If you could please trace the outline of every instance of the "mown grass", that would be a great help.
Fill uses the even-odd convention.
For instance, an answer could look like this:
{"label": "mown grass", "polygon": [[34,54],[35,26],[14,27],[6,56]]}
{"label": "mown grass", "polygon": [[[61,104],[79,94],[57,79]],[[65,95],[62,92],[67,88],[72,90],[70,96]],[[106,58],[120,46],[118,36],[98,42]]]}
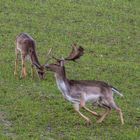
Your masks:
{"label": "mown grass", "polygon": [[[140,4],[139,0],[105,0],[107,1],[99,0],[38,0],[27,0],[23,1],[19,0],[14,1],[10,0],[5,1],[1,0],[0,3],[0,139],[3,140],[11,139],[16,140],[36,140],[34,139],[47,140],[59,139],[68,140],[117,140],[140,140],[140,96],[139,92],[140,80],[140,46],[139,48],[140,43],[139,39],[140,35],[140,12],[139,8]],[[110,114],[102,124],[96,124],[96,119],[86,112],[82,111],[85,114],[91,118],[94,123],[90,126],[86,126],[84,121],[75,113],[70,103],[65,101],[56,86],[52,73],[46,71],[46,76],[45,80],[41,81],[36,77],[32,80],[31,77],[29,63],[27,64],[28,68],[28,77],[24,80],[13,77],[14,62],[15,56],[14,52],[16,35],[21,32],[27,32],[37,41],[37,50],[39,58],[42,64],[44,64],[47,50],[53,47],[53,54],[58,57],[66,56],[70,50],[70,46],[74,41],[85,48],[85,54],[79,61],[79,65],[71,62],[66,64],[67,76],[71,79],[91,79],[104,80],[120,89],[120,91],[124,94],[124,98],[122,98],[115,96],[115,100],[123,110],[125,121],[125,125],[121,126],[119,118],[115,111]],[[95,109],[101,113],[101,109]],[[89,104],[91,108],[93,107]]]}

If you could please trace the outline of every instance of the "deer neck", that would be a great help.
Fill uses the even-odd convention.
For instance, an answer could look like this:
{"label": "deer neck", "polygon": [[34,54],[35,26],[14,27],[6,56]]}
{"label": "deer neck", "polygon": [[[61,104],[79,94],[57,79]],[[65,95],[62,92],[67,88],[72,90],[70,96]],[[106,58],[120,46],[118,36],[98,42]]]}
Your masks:
{"label": "deer neck", "polygon": [[68,79],[66,78],[65,69],[62,71],[60,72],[62,73],[58,72],[60,73],[55,73],[55,77],[58,89],[60,90],[64,97],[65,98],[68,100],[70,100],[71,96],[70,98],[70,87]]}
{"label": "deer neck", "polygon": [[37,63],[39,66],[40,64],[35,50],[31,50],[29,55],[30,55],[31,62],[33,63]]}

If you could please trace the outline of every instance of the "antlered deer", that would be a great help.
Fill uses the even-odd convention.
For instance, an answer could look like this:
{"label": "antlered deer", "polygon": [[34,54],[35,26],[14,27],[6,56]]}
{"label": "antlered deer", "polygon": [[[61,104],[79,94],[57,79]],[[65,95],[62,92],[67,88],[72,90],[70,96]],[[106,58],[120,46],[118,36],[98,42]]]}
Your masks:
{"label": "antlered deer", "polygon": [[[121,123],[124,124],[124,122],[123,115],[121,110],[115,103],[113,97],[113,93],[117,93],[118,95],[122,96],[122,95],[117,89],[110,85],[102,81],[90,80],[69,80],[66,76],[64,62],[67,60],[65,59],[58,59],[57,63],[51,64],[47,64],[45,65],[46,69],[51,71],[54,72],[54,73],[56,80],[57,85],[59,89],[64,97],[64,98],[73,103],[75,111],[78,112],[81,117],[85,119],[88,124],[91,122],[89,118],[84,115],[80,112],[80,107],[84,108],[87,111],[91,113],[96,116],[98,117],[97,123],[101,123],[105,118],[107,115],[111,110],[111,109],[115,109],[119,114],[120,115]],[[86,102],[87,102],[90,101],[94,104],[96,104],[101,107],[102,107],[107,110],[100,116],[95,112],[86,107]],[[82,51],[82,53],[79,50],[79,53],[75,53],[80,49],[75,45],[74,44],[73,49],[75,48],[75,52],[74,50],[72,54],[71,52],[69,59],[75,60],[79,58],[80,58],[81,54],[83,54],[83,50],[85,49],[81,49]]]}
{"label": "antlered deer", "polygon": [[[17,35],[16,39],[16,43],[15,54],[16,52],[15,68],[14,75],[18,74],[17,73],[18,58],[18,54],[21,53],[22,66],[21,75],[22,78],[26,77],[26,73],[25,60],[27,56],[30,56],[32,72],[32,77],[34,73],[33,67],[35,66],[36,68],[37,73],[39,78],[42,79],[44,78],[45,70],[44,71],[44,66],[40,64],[37,56],[36,50],[36,46],[35,41],[31,36],[26,33],[19,33],[21,34]],[[52,50],[49,50],[49,54],[50,52]]]}

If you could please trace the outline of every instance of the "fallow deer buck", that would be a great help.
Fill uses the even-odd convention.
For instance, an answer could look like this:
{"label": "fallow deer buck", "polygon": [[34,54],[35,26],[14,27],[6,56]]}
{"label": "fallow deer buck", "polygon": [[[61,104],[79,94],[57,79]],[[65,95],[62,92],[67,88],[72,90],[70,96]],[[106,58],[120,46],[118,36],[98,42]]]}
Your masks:
{"label": "fallow deer buck", "polygon": [[[25,63],[27,56],[29,56],[31,61],[31,68],[32,78],[34,75],[34,71],[33,69],[35,65],[36,69],[36,70],[39,78],[41,79],[45,78],[44,77],[45,72],[44,65],[41,65],[39,62],[36,51],[36,45],[35,41],[31,36],[26,33],[19,33],[21,34],[17,35],[16,40],[16,45],[15,52],[16,56],[15,65],[14,75],[18,74],[17,73],[18,58],[18,54],[21,53],[22,66],[21,75],[22,78],[26,77],[26,70]],[[48,57],[51,50],[51,48],[48,53]]]}
{"label": "fallow deer buck", "polygon": [[[111,110],[111,109],[115,109],[119,114],[121,121],[122,124],[124,124],[124,122],[123,115],[121,110],[115,103],[113,97],[113,93],[115,93],[121,96],[123,95],[117,90],[117,89],[110,85],[102,81],[90,80],[69,80],[66,76],[64,63],[67,58],[66,56],[66,59],[58,59],[57,63],[51,64],[47,64],[45,65],[46,69],[51,71],[54,72],[55,77],[58,88],[61,92],[65,99],[66,99],[71,102],[74,106],[75,111],[78,112],[81,117],[85,119],[88,124],[92,123],[91,122],[89,118],[84,115],[80,112],[80,107],[81,107],[87,111],[94,115],[98,118],[97,123],[101,123],[105,118],[107,115]],[[93,102],[92,103],[104,108],[106,110],[101,116],[99,115],[95,112],[86,107],[86,102],[88,102],[89,101]],[[69,60],[75,60],[79,58],[83,52],[84,49],[81,49],[81,51],[77,51],[80,49],[78,47],[74,45],[73,48],[74,51],[70,54]]]}

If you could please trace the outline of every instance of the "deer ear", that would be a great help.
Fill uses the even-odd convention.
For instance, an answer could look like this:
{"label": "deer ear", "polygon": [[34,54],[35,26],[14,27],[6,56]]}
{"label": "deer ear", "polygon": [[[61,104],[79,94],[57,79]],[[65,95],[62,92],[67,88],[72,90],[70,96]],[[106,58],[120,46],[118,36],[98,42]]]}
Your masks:
{"label": "deer ear", "polygon": [[34,62],[33,65],[37,67],[37,68],[41,68],[41,66]]}

